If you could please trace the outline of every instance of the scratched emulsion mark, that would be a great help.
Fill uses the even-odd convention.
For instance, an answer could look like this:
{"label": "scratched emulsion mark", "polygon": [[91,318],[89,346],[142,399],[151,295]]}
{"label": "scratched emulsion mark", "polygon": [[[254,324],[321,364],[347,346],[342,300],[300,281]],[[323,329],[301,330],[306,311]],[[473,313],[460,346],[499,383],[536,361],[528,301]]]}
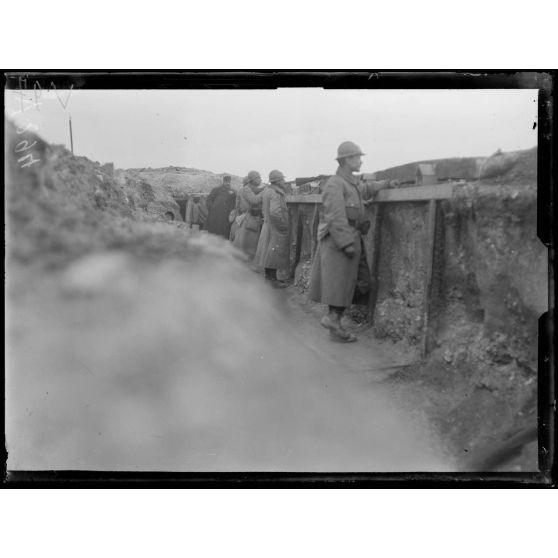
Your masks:
{"label": "scratched emulsion mark", "polygon": [[18,77],[18,89],[14,90],[14,94],[19,98],[19,109],[10,112],[10,117],[15,117],[20,115],[24,115],[25,124],[17,127],[15,132],[23,138],[15,145],[14,150],[20,168],[27,168],[41,161],[41,160],[32,149],[37,143],[36,139],[30,142],[31,138],[25,136],[28,132],[39,133],[39,125],[32,120],[32,115],[37,113],[28,113],[33,109],[40,112],[40,107],[43,103],[40,100],[44,92],[54,91],[57,99],[64,111],[67,109],[73,87],[72,83],[65,100],[60,96],[55,84],[52,80],[47,90],[43,90],[38,80],[34,81],[32,89],[28,89],[27,79],[23,76]]}

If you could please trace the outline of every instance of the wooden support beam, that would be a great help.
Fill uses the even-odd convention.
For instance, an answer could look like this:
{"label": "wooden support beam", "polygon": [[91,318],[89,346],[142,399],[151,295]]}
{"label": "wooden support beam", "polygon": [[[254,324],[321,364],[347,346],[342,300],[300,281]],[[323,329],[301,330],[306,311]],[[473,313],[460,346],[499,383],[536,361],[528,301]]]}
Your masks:
{"label": "wooden support beam", "polygon": [[454,184],[436,184],[438,185],[381,190],[377,195],[374,201],[382,203],[424,201],[452,198],[454,194]]}
{"label": "wooden support beam", "polygon": [[287,204],[311,204],[322,203],[322,194],[298,194],[296,195],[287,195],[286,198]]}
{"label": "wooden support beam", "polygon": [[315,203],[314,208],[311,226],[311,260],[313,260],[317,247],[318,240],[317,236],[320,217],[320,203]]}
{"label": "wooden support beam", "polygon": [[302,215],[300,211],[299,213],[298,220],[296,226],[296,244],[295,257],[294,264],[292,272],[292,276],[294,279],[296,268],[299,263],[301,258],[302,246],[303,230],[304,228],[302,220]]}
{"label": "wooden support beam", "polygon": [[[426,201],[452,198],[454,194],[454,184],[437,184],[437,185],[414,187],[381,190],[373,201],[373,203],[412,202],[421,202]],[[299,194],[297,195],[289,195],[285,197],[288,204],[314,204],[323,202],[321,194]]]}
{"label": "wooden support beam", "polygon": [[425,278],[424,289],[423,312],[423,326],[422,353],[423,359],[430,350],[430,307],[432,292],[432,284],[434,260],[436,227],[437,205],[436,200],[432,199],[429,203],[428,211],[427,234],[427,243],[425,255]]}
{"label": "wooden support beam", "polygon": [[376,205],[374,209],[375,213],[373,236],[373,250],[370,264],[371,274],[371,282],[369,300],[369,319],[372,324],[374,323],[375,312],[379,289],[379,274],[381,247],[381,232],[384,214],[386,208],[381,205]]}
{"label": "wooden support beam", "polygon": [[290,220],[289,218],[290,223],[289,232],[290,253],[295,255],[290,263],[291,267],[289,271],[289,276],[294,279],[296,268],[300,260],[301,248],[302,226],[300,216],[300,212],[298,204],[294,204],[289,208]]}

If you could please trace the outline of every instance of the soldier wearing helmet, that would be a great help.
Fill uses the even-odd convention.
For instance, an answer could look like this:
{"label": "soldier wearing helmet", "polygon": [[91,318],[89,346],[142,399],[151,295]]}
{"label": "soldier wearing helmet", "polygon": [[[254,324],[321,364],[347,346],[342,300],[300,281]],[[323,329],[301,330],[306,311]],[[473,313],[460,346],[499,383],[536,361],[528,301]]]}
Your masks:
{"label": "soldier wearing helmet", "polygon": [[289,216],[285,196],[287,191],[287,187],[283,173],[277,170],[272,170],[269,176],[270,187],[266,188],[263,193],[262,200],[263,224],[254,261],[256,266],[265,270],[265,278],[275,288],[282,288],[288,285],[277,278],[277,270],[287,269],[289,265]]}
{"label": "soldier wearing helmet", "polygon": [[244,252],[251,261],[254,257],[256,251],[263,221],[262,212],[262,197],[263,189],[261,186],[261,175],[256,171],[250,171],[246,178],[246,182],[239,192],[237,209],[240,217],[233,244]]}
{"label": "soldier wearing helmet", "polygon": [[321,321],[321,325],[330,330],[330,340],[342,342],[356,341],[356,337],[341,325],[341,318],[346,308],[351,304],[366,304],[370,287],[370,273],[362,238],[368,231],[370,223],[366,218],[364,201],[372,198],[379,190],[397,185],[397,181],[362,181],[352,174],[359,171],[362,164],[361,158],[364,154],[354,142],[346,141],[339,145],[336,158],[339,164],[336,174],[329,179],[322,192],[323,199],[321,216],[318,232],[318,246],[312,266],[308,295],[310,299],[328,305],[329,309],[328,313]]}

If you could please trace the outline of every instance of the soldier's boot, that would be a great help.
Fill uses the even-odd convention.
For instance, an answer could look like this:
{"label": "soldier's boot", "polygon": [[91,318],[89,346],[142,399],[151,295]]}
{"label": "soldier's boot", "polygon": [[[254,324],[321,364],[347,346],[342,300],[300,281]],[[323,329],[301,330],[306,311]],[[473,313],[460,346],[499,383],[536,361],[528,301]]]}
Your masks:
{"label": "soldier's boot", "polygon": [[357,337],[352,333],[342,328],[338,331],[330,330],[329,335],[331,341],[335,342],[344,343],[348,343],[357,341]]}
{"label": "soldier's boot", "polygon": [[356,341],[356,336],[345,329],[340,322],[340,314],[331,311],[328,315],[324,316],[320,322],[321,326],[330,330],[330,340],[344,343]]}
{"label": "soldier's boot", "polygon": [[333,313],[324,316],[320,321],[320,325],[325,328],[331,330],[337,329],[340,325],[340,320],[339,316]]}

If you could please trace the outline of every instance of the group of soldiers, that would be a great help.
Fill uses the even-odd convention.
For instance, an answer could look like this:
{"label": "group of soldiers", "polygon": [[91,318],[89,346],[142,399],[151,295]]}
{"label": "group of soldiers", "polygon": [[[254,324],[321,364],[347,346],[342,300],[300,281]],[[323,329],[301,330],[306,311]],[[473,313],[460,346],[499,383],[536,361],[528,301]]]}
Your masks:
{"label": "group of soldiers", "polygon": [[[371,275],[362,238],[368,233],[370,222],[366,218],[365,205],[382,189],[397,186],[399,182],[387,180],[380,181],[364,180],[353,174],[360,170],[364,153],[354,142],[346,141],[338,147],[336,159],[339,165],[335,174],[327,182],[322,190],[322,203],[318,233],[318,245],[312,265],[308,296],[310,300],[327,305],[329,310],[319,323],[328,330],[331,341],[347,343],[356,341],[356,336],[345,328],[341,319],[347,307],[353,304],[367,304],[371,283]],[[206,201],[208,212],[207,231],[230,239],[235,246],[244,252],[257,268],[265,269],[265,278],[275,288],[287,287],[286,283],[278,279],[277,271],[289,268],[289,215],[286,200],[287,186],[283,172],[274,169],[269,176],[269,186],[263,188],[260,173],[251,170],[243,180],[243,185],[237,196],[230,184],[230,177],[225,176],[222,186],[213,189]]]}
{"label": "group of soldiers", "polygon": [[255,268],[264,270],[266,280],[275,288],[283,288],[288,285],[277,277],[278,270],[287,269],[289,264],[289,216],[285,197],[288,189],[284,174],[274,169],[269,175],[269,185],[264,187],[260,174],[256,171],[250,171],[243,181],[242,187],[237,194],[231,187],[231,176],[225,176],[222,185],[213,189],[206,200],[206,205],[208,210],[207,227],[208,232],[230,239],[234,246],[244,252]]}

